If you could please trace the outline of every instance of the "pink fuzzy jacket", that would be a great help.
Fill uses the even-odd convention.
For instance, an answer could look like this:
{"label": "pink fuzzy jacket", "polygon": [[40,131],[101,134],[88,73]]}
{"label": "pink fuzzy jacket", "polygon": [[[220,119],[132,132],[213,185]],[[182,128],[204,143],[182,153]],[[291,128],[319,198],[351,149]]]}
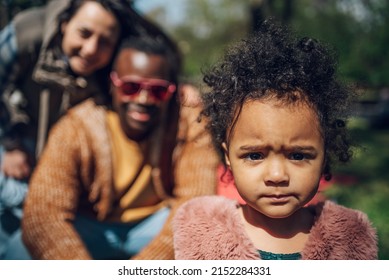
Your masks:
{"label": "pink fuzzy jacket", "polygon": [[[240,206],[237,202],[220,196],[206,196],[193,199],[182,205],[177,212],[173,222],[174,230],[175,259],[239,260],[259,259],[258,252],[246,233],[237,210]],[[343,260],[376,259],[378,252],[376,231],[371,225],[366,215],[359,211],[346,208],[329,201],[311,207],[316,216],[309,238],[302,252],[302,259],[319,260]]]}

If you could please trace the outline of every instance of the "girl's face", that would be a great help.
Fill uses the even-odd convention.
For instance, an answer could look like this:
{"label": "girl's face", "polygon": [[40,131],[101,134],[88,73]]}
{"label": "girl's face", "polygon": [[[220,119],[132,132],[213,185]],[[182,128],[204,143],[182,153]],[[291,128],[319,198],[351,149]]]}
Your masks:
{"label": "girl's face", "polygon": [[102,5],[94,1],[86,1],[68,22],[63,23],[61,27],[63,35],[62,46],[64,54],[68,57],[71,69],[78,75],[87,76],[104,67],[109,63],[120,35],[120,28],[119,23],[113,14],[105,9]]}
{"label": "girl's face", "polygon": [[304,103],[285,105],[274,99],[249,101],[244,104],[240,115],[232,132],[228,145],[224,143],[226,162],[231,168],[238,191],[248,206],[270,218],[286,218],[302,207],[311,200],[317,191],[324,163],[324,143],[320,131],[319,121],[314,111]]}

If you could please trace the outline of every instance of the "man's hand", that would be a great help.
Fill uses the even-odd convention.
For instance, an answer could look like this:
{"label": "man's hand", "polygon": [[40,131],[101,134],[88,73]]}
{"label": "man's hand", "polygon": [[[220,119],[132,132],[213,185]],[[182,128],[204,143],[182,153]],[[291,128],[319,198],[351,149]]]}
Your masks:
{"label": "man's hand", "polygon": [[24,152],[20,150],[12,150],[14,151],[9,151],[4,153],[2,162],[1,163],[1,169],[5,176],[14,178],[20,180],[28,178],[30,176],[31,168],[30,164],[28,160],[28,155]]}

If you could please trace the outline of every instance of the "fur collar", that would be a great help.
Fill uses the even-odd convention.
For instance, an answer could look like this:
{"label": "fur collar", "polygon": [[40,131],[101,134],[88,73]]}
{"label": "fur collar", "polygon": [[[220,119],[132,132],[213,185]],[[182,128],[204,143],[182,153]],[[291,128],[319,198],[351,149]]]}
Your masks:
{"label": "fur collar", "polygon": [[[175,259],[220,259],[224,260],[233,259],[260,259],[257,250],[247,235],[245,231],[237,210],[239,206],[237,202],[218,196],[208,196],[193,199],[185,204],[178,210],[173,224],[174,228]],[[316,215],[316,219],[305,247],[301,253],[303,259],[315,259],[319,260],[336,259],[377,259],[377,242],[376,231],[371,225],[366,215],[359,211],[346,208],[329,201],[311,207]]]}

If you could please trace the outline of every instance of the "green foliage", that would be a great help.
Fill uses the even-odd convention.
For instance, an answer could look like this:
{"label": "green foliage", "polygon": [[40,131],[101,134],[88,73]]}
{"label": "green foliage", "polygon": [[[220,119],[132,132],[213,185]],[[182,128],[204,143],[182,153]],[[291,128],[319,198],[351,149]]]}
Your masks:
{"label": "green foliage", "polygon": [[379,88],[388,86],[389,68],[389,52],[387,46],[389,43],[389,33],[387,32],[389,25],[389,2],[385,0],[369,1],[352,1],[354,2],[329,0],[324,7],[315,5],[315,1],[310,1],[304,5],[305,0],[299,0],[296,4],[301,7],[305,6],[305,9],[296,9],[296,14],[292,23],[296,29],[303,33],[323,40],[334,46],[338,50],[341,72],[347,79],[367,87]]}
{"label": "green foliage", "polygon": [[247,34],[248,24],[247,17],[245,21],[245,13],[244,8],[239,2],[231,0],[227,1],[215,1],[211,2],[204,0],[188,1],[187,10],[191,16],[184,22],[174,29],[174,33],[182,46],[187,46],[183,49],[186,59],[185,76],[196,76],[201,74],[201,69],[215,61],[222,53],[227,44],[238,40]]}
{"label": "green foliage", "polygon": [[[185,71],[186,76],[200,76],[201,68],[213,62],[222,52],[227,45],[245,36],[254,29],[255,24],[268,17],[272,17],[290,25],[301,34],[314,37],[326,42],[333,46],[338,51],[341,74],[348,80],[369,88],[381,88],[389,85],[389,51],[387,47],[389,43],[389,0],[328,0],[324,1],[316,0],[290,0],[286,1],[278,0],[254,0],[246,1],[224,0],[180,0],[186,2],[185,21],[175,26],[167,26],[170,32],[180,43],[186,58]],[[172,7],[158,7],[159,16],[155,17],[155,12],[152,18],[163,25],[166,24],[166,17],[160,16]]]}

